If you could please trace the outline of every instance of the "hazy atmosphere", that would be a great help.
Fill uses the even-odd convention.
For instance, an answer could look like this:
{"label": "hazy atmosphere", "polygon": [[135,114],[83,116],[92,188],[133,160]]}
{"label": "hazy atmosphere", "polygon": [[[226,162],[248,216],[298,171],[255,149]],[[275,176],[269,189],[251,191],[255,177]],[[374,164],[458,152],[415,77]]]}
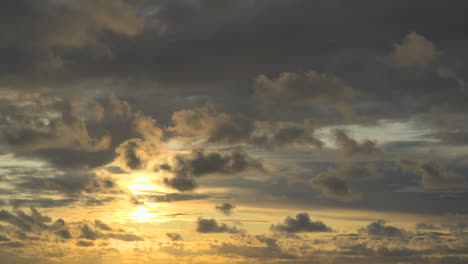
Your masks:
{"label": "hazy atmosphere", "polygon": [[468,1],[414,0],[89,0],[5,0],[0,2],[0,262],[6,264],[310,264],[468,264],[468,91],[464,81],[468,79]]}

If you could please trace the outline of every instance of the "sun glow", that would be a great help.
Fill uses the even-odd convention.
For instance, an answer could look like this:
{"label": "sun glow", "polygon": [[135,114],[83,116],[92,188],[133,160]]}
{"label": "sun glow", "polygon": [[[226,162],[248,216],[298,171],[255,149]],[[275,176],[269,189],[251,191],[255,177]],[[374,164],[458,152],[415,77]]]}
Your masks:
{"label": "sun glow", "polygon": [[149,176],[145,175],[140,175],[136,176],[132,183],[128,185],[130,190],[135,194],[142,194],[149,191],[155,191],[156,189],[156,185],[149,183]]}

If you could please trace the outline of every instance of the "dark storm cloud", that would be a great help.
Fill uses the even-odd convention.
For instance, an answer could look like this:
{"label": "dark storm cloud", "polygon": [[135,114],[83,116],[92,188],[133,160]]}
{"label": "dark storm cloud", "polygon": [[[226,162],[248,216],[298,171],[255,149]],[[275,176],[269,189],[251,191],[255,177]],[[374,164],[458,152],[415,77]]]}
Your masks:
{"label": "dark storm cloud", "polygon": [[203,149],[194,149],[191,154],[183,155],[176,155],[174,158],[174,164],[170,166],[169,171],[174,174],[173,178],[165,178],[164,181],[167,185],[181,191],[194,190],[197,186],[196,178],[210,174],[217,174],[230,175],[246,171],[250,169],[263,170],[263,164],[258,160],[249,156],[248,154],[239,149],[234,150],[226,154],[215,153],[217,152],[206,153]]}
{"label": "dark storm cloud", "polygon": [[235,227],[230,227],[227,225],[223,223],[219,224],[215,219],[207,219],[199,218],[197,221],[197,226],[196,231],[200,233],[239,233],[243,231]]}
{"label": "dark storm cloud", "polygon": [[229,203],[224,203],[220,205],[216,205],[215,209],[220,212],[228,216],[232,214],[235,207],[233,204]]}
{"label": "dark storm cloud", "polygon": [[289,233],[315,232],[331,232],[332,229],[320,221],[311,221],[310,217],[309,217],[308,213],[300,213],[294,218],[288,216],[284,221],[283,224],[271,225],[270,229],[273,231]]}
{"label": "dark storm cloud", "polygon": [[111,52],[104,45],[100,44],[99,35],[105,32],[111,32],[128,36],[134,36],[141,30],[143,23],[142,19],[137,17],[134,10],[122,1],[82,1],[78,3],[74,1],[44,1],[40,3],[21,0],[5,3],[0,14],[2,29],[2,41],[0,47],[0,53],[4,59],[0,65],[1,76],[5,79],[16,79],[17,74],[35,74],[40,79],[40,73],[60,70],[67,66],[67,60],[61,57],[60,48],[83,48],[87,46],[95,46],[95,54],[102,57],[111,56]]}
{"label": "dark storm cloud", "polygon": [[417,175],[421,178],[421,183],[424,187],[431,188],[443,188],[460,187],[465,185],[466,181],[463,176],[453,172],[449,171],[446,167],[439,163],[427,163],[409,160],[403,159],[397,161],[397,163],[401,168],[402,170],[407,171],[413,173]]}

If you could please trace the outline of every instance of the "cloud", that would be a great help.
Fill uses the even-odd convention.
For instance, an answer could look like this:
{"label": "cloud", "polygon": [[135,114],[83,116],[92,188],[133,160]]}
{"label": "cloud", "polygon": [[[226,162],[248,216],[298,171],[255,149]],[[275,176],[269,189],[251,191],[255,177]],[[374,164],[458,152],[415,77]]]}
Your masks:
{"label": "cloud", "polygon": [[351,191],[349,187],[347,182],[343,179],[339,177],[329,174],[320,174],[313,178],[312,182],[313,186],[319,189],[324,196],[331,198],[338,200],[347,201],[353,200],[361,198],[360,197],[359,193],[355,193]]}
{"label": "cloud", "polygon": [[251,157],[241,150],[237,149],[225,154],[215,153],[217,152],[206,153],[204,149],[194,149],[191,154],[183,155],[175,155],[173,164],[165,169],[174,174],[173,178],[165,178],[164,180],[165,184],[175,189],[182,191],[193,190],[198,186],[196,178],[211,174],[215,174],[230,175],[239,173],[251,169],[263,171],[263,164],[258,160]]}
{"label": "cloud", "polygon": [[298,213],[295,218],[288,217],[284,220],[283,224],[271,225],[270,230],[278,232],[292,233],[313,232],[331,232],[332,229],[320,221],[312,221],[307,213]]}
{"label": "cloud", "polygon": [[374,166],[368,165],[367,166],[351,164],[343,164],[337,168],[332,168],[320,173],[312,179],[312,185],[320,190],[323,195],[330,198],[343,201],[349,201],[359,199],[361,198],[361,194],[351,190],[349,186],[349,182],[357,180],[379,177],[380,175]]}
{"label": "cloud", "polygon": [[219,224],[218,223],[215,219],[207,219],[199,218],[197,221],[197,226],[196,231],[200,233],[240,233],[241,231],[242,230],[235,228],[237,227],[230,227],[223,223]]}
{"label": "cloud", "polygon": [[230,203],[224,203],[220,205],[216,205],[215,209],[220,212],[228,216],[232,214],[234,212],[232,212],[235,207],[235,206]]}
{"label": "cloud", "polygon": [[384,154],[383,150],[378,147],[376,142],[368,139],[365,140],[360,143],[354,139],[350,138],[346,131],[341,129],[334,130],[334,134],[337,146],[342,150],[345,156],[352,158],[366,157],[367,158],[383,158]]}
{"label": "cloud", "polygon": [[31,231],[35,229],[46,230],[50,227],[46,224],[52,221],[50,217],[43,215],[34,208],[30,208],[31,213],[29,215],[21,210],[17,210],[14,214],[6,210],[0,210],[0,221],[8,223],[14,226],[16,226],[22,230],[27,231]]}
{"label": "cloud", "polygon": [[219,112],[212,104],[204,107],[182,110],[174,112],[171,119],[173,123],[167,130],[175,136],[191,137],[195,136],[204,138],[209,142],[224,144],[247,144],[267,149],[280,148],[297,145],[302,145],[306,144],[314,147],[321,148],[324,144],[314,134],[314,127],[311,123],[305,122],[304,123],[255,121],[238,115],[230,115],[223,112]]}
{"label": "cloud", "polygon": [[183,240],[181,235],[177,233],[166,233],[166,236],[172,241],[179,241]]}
{"label": "cloud", "polygon": [[211,197],[209,195],[201,194],[192,194],[172,193],[167,193],[169,194],[159,195],[152,195],[147,198],[148,201],[153,202],[161,203],[168,202],[188,201],[192,200],[196,200],[207,199]]}
{"label": "cloud", "polygon": [[90,247],[94,246],[94,243],[90,241],[87,241],[81,240],[79,241],[75,244],[79,247]]}
{"label": "cloud", "polygon": [[431,188],[448,188],[455,187],[464,186],[466,182],[465,178],[461,175],[456,174],[448,171],[446,167],[439,164],[434,164],[426,163],[403,159],[401,159],[396,162],[402,170],[413,173],[417,175],[421,178],[421,182],[424,187]]}
{"label": "cloud", "polygon": [[406,68],[410,69],[415,68],[421,68],[423,69],[429,67],[434,61],[437,57],[441,55],[441,52],[437,50],[433,43],[423,36],[418,34],[415,32],[411,32],[405,36],[401,43],[402,44],[395,44],[391,55],[389,59],[394,65],[402,68]]}
{"label": "cloud", "polygon": [[[121,1],[110,1],[106,0],[92,1],[86,0],[78,4],[72,1],[58,1],[48,0],[41,3],[32,3],[28,1],[20,0],[5,5],[1,13],[3,25],[9,24],[8,28],[2,25],[2,37],[5,41],[1,50],[4,56],[11,52],[16,59],[10,59],[1,63],[1,68],[10,70],[5,75],[19,74],[25,72],[46,72],[60,70],[67,66],[67,61],[62,58],[60,49],[84,47],[95,47],[97,57],[111,56],[100,41],[100,36],[106,32],[124,36],[134,36],[141,31],[143,24],[142,18],[138,17],[135,10]],[[24,16],[25,20],[17,21],[18,16]],[[10,67],[5,67],[8,63],[12,63]]]}
{"label": "cloud", "polygon": [[266,102],[275,103],[294,103],[298,102],[317,103],[323,103],[336,104],[344,101],[348,101],[356,95],[356,91],[351,87],[345,84],[334,75],[321,73],[312,70],[307,72],[302,73],[284,72],[280,74],[275,78],[270,78],[264,75],[258,76],[255,80],[254,91],[255,95]]}
{"label": "cloud", "polygon": [[401,238],[404,237],[407,233],[404,229],[400,229],[396,227],[386,225],[386,223],[384,220],[380,220],[372,223],[367,226],[360,229],[359,228],[359,233],[364,233],[372,237],[397,238]]}
{"label": "cloud", "polygon": [[55,231],[55,234],[60,237],[64,239],[68,239],[72,238],[72,236],[70,232],[68,231],[70,230],[58,230],[60,231]]}

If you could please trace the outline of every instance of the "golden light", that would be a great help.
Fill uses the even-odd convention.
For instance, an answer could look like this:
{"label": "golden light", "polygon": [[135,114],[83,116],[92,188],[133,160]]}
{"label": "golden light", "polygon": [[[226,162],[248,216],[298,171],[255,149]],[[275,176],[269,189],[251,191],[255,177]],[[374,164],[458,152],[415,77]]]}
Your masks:
{"label": "golden light", "polygon": [[129,189],[135,194],[142,194],[145,192],[150,191],[154,191],[156,190],[156,186],[153,184],[149,183],[149,176],[145,175],[137,175],[131,184],[129,184]]}

